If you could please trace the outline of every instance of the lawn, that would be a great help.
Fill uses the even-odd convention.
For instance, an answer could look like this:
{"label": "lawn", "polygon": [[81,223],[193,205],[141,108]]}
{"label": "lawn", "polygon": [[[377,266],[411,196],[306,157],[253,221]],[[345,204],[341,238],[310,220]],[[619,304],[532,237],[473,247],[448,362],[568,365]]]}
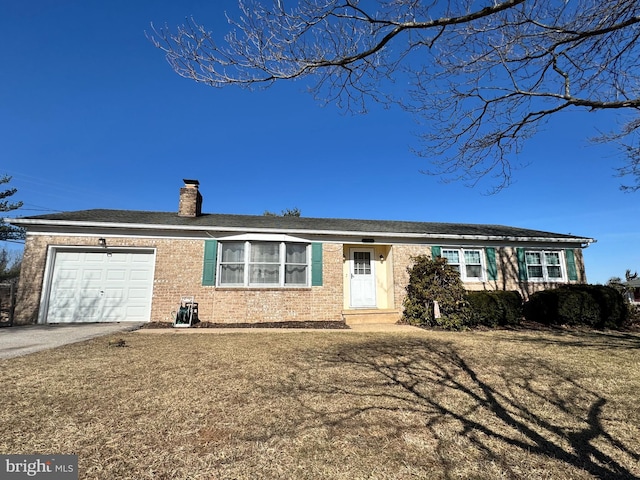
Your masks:
{"label": "lawn", "polygon": [[[298,333],[171,334],[131,333],[86,342],[0,362],[0,453],[78,453],[81,479],[101,479],[537,479],[639,478],[640,470],[640,334],[592,332],[519,332],[503,331],[453,333],[428,331],[405,333],[304,332]],[[116,337],[125,339],[126,347],[108,346]]]}

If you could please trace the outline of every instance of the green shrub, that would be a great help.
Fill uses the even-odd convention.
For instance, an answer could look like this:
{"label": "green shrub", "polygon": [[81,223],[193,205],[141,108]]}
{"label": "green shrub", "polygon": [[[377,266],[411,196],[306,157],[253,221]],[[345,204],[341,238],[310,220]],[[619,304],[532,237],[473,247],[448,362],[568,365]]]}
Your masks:
{"label": "green shrub", "polygon": [[505,291],[500,293],[506,311],[505,316],[506,325],[519,324],[523,317],[523,298],[519,291]]}
{"label": "green shrub", "polygon": [[529,296],[529,300],[523,305],[523,314],[526,320],[549,325],[557,323],[558,299],[557,294],[550,290],[546,290],[544,291],[536,292]]}
{"label": "green shrub", "polygon": [[598,285],[575,285],[570,288],[582,288],[591,294],[600,307],[600,322],[597,324],[598,328],[609,328],[613,329],[622,327],[627,323],[629,316],[629,311],[627,307],[627,302],[622,294],[614,288],[608,286]]}
{"label": "green shrub", "polygon": [[467,301],[469,302],[470,310],[470,323],[475,326],[480,325],[491,327],[499,326],[502,313],[498,299],[494,296],[484,291],[467,292]]}
{"label": "green shrub", "polygon": [[[469,324],[469,309],[465,297],[465,291],[459,273],[447,263],[446,259],[438,257],[433,259],[424,255],[413,258],[414,262],[407,270],[409,274],[409,282],[406,288],[407,294],[404,301],[404,309],[403,318],[406,323],[417,325],[436,326],[448,329],[459,329]],[[434,310],[434,301],[438,301],[441,317],[435,319]]]}
{"label": "green shrub", "polygon": [[519,324],[522,316],[522,298],[518,291],[476,291],[467,293],[467,299],[469,303],[471,312],[471,324],[492,327]]}
{"label": "green shrub", "polygon": [[562,325],[584,325],[592,327],[597,327],[600,319],[600,309],[597,302],[590,293],[584,290],[564,287],[556,291],[559,296],[558,305],[558,313],[556,323]]}
{"label": "green shrub", "polygon": [[585,325],[597,328],[618,328],[624,326],[628,317],[628,310],[621,294],[611,287],[599,285],[569,285],[534,293],[524,307],[525,319],[551,325]]}
{"label": "green shrub", "polygon": [[529,300],[524,307],[524,315],[527,320],[534,321],[548,325],[578,325],[583,324],[594,326],[598,323],[600,313],[597,303],[588,293],[561,287],[557,289],[538,292],[531,295]]}

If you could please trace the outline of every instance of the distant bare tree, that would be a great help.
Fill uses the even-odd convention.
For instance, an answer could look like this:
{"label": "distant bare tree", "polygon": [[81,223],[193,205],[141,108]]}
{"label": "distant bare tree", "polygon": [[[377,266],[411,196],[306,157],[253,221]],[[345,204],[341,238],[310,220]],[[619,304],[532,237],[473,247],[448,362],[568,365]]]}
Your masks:
{"label": "distant bare tree", "polygon": [[619,292],[628,300],[633,297],[632,295],[634,288],[628,284],[631,280],[635,279],[639,276],[637,272],[632,273],[630,269],[627,269],[625,273],[625,281],[620,277],[612,277],[608,280],[606,285],[611,287],[615,289]]}
{"label": "distant bare tree", "polygon": [[288,216],[299,217],[301,216],[301,212],[299,208],[295,207],[293,208],[289,208],[282,210],[280,214],[279,214],[266,210],[263,213],[264,216],[284,216],[282,217]]}
{"label": "distant bare tree", "polygon": [[[295,2],[240,0],[240,18],[228,20],[233,28],[221,39],[191,18],[174,30],[167,27],[153,28],[150,37],[179,75],[216,87],[268,85],[276,81],[313,77],[312,92],[323,101],[333,102],[350,111],[365,111],[368,100],[399,105],[425,121],[418,154],[431,159],[432,167],[425,172],[440,175],[446,180],[462,180],[473,185],[488,175],[496,191],[510,184],[517,154],[525,142],[551,115],[574,108],[590,111],[618,110],[630,113],[619,130],[604,133],[603,140],[632,138],[637,145],[640,99],[640,3],[636,0],[301,0]],[[619,169],[619,174],[635,176],[631,190],[640,187],[639,164],[630,157],[629,166]]]}
{"label": "distant bare tree", "polygon": [[5,248],[0,248],[0,282],[3,282],[7,280],[17,279],[19,275],[22,261],[22,254],[20,253],[11,252]]}

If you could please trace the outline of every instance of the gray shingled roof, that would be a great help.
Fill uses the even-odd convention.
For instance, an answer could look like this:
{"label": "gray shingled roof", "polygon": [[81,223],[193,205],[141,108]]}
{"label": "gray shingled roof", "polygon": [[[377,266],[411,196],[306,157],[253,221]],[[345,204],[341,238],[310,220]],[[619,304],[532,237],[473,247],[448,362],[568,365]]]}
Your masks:
{"label": "gray shingled roof", "polygon": [[205,230],[226,229],[234,229],[250,231],[270,230],[303,232],[308,231],[316,233],[329,232],[353,233],[419,235],[450,235],[494,237],[539,238],[573,241],[593,241],[587,237],[498,225],[397,221],[389,220],[374,220],[270,216],[258,215],[204,214],[198,217],[181,217],[172,212],[94,209],[33,216],[16,219],[15,223],[26,226],[39,224],[62,225],[107,226],[124,225],[134,227],[154,226],[183,227],[187,229],[201,228]]}

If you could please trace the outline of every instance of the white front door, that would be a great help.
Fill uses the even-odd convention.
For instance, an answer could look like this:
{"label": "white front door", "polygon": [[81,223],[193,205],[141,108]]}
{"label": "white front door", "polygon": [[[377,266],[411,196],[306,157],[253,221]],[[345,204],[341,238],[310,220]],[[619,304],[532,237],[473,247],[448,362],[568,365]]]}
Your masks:
{"label": "white front door", "polygon": [[51,323],[84,322],[115,322],[130,321],[145,322],[150,320],[151,301],[152,297],[155,256],[151,251],[112,251],[99,250],[89,251],[69,250],[71,251],[56,251],[46,311],[46,322]]}
{"label": "white front door", "polygon": [[376,306],[376,287],[374,265],[373,259],[374,251],[372,248],[352,248],[350,252],[350,306],[354,308],[372,308]]}

